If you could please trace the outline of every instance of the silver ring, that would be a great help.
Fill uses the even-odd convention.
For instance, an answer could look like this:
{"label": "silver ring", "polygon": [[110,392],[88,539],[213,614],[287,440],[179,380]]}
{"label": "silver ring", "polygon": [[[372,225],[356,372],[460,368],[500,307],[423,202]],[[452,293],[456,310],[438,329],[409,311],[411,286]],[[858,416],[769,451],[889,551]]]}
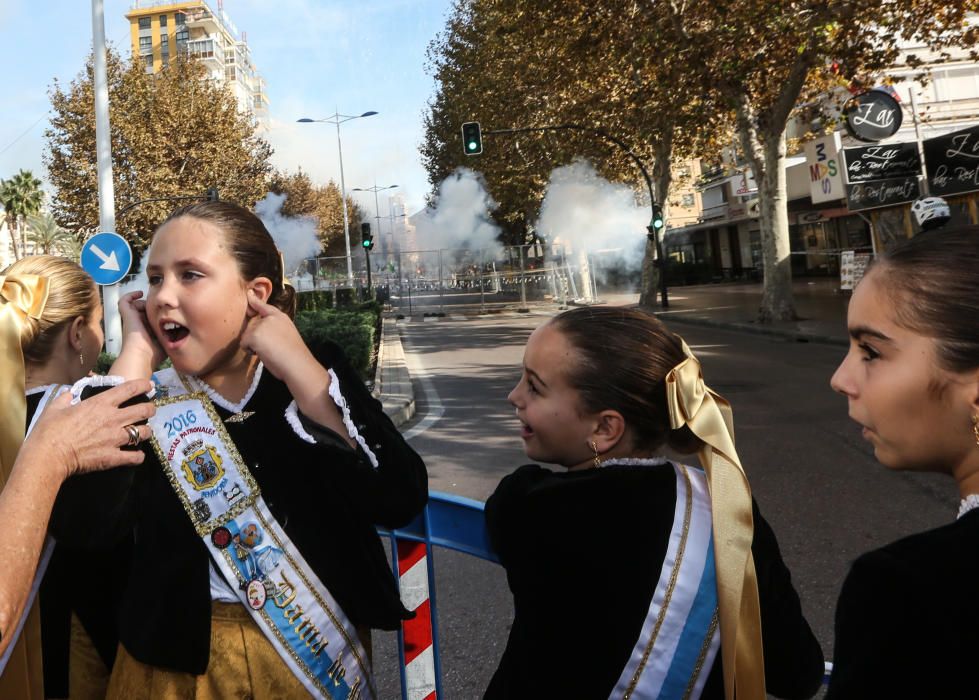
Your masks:
{"label": "silver ring", "polygon": [[128,425],[123,428],[127,431],[128,438],[126,446],[131,447],[138,445],[140,438],[139,429],[134,425]]}

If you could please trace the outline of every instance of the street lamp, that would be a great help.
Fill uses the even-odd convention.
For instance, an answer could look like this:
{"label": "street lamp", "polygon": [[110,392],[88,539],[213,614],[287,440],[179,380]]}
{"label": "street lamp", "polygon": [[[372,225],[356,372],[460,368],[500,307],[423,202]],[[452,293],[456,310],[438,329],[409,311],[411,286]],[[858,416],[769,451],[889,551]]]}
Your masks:
{"label": "street lamp", "polygon": [[380,222],[378,194],[377,193],[384,190],[397,188],[399,185],[392,185],[380,187],[375,184],[372,188],[353,188],[352,191],[359,192],[373,192],[375,199],[375,209],[377,224],[377,231],[380,235]]}
{"label": "street lamp", "polygon": [[336,111],[334,115],[321,119],[301,118],[296,121],[302,123],[311,123],[318,122],[336,124],[341,184],[341,198],[343,217],[348,279],[348,284],[353,285],[353,277],[349,227],[349,217],[347,208],[342,156],[342,148],[340,136],[340,124],[355,119],[376,115],[377,111],[367,111],[360,115],[343,115]]}

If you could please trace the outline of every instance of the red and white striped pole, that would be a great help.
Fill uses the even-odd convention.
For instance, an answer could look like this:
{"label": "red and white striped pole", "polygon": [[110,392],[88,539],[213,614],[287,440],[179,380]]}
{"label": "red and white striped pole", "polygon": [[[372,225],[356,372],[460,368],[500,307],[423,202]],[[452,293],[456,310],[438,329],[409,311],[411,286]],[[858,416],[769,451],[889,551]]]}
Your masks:
{"label": "red and white striped pole", "polygon": [[415,612],[415,618],[402,622],[404,653],[404,674],[407,700],[436,700],[436,677],[433,638],[433,628],[427,550],[425,542],[398,540],[397,545],[400,597],[407,610]]}

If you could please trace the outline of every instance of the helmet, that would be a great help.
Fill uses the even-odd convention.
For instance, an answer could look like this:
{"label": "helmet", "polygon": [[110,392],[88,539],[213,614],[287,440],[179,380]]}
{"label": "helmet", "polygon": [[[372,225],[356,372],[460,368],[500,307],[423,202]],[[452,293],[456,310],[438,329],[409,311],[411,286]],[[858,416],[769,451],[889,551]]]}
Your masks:
{"label": "helmet", "polygon": [[911,210],[921,230],[927,230],[941,226],[948,222],[951,217],[950,208],[947,202],[942,197],[924,197],[914,201],[911,207]]}

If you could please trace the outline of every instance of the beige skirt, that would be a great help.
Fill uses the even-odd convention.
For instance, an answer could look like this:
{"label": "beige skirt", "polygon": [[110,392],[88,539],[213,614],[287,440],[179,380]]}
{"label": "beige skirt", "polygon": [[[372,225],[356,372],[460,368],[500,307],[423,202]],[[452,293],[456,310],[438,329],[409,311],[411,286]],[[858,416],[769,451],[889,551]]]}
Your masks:
{"label": "beige skirt", "polygon": [[273,700],[309,697],[309,693],[282,660],[245,608],[241,604],[212,603],[210,657],[207,672],[200,676],[153,667],[137,661],[120,645],[105,698],[123,700],[221,700],[230,699]]}

